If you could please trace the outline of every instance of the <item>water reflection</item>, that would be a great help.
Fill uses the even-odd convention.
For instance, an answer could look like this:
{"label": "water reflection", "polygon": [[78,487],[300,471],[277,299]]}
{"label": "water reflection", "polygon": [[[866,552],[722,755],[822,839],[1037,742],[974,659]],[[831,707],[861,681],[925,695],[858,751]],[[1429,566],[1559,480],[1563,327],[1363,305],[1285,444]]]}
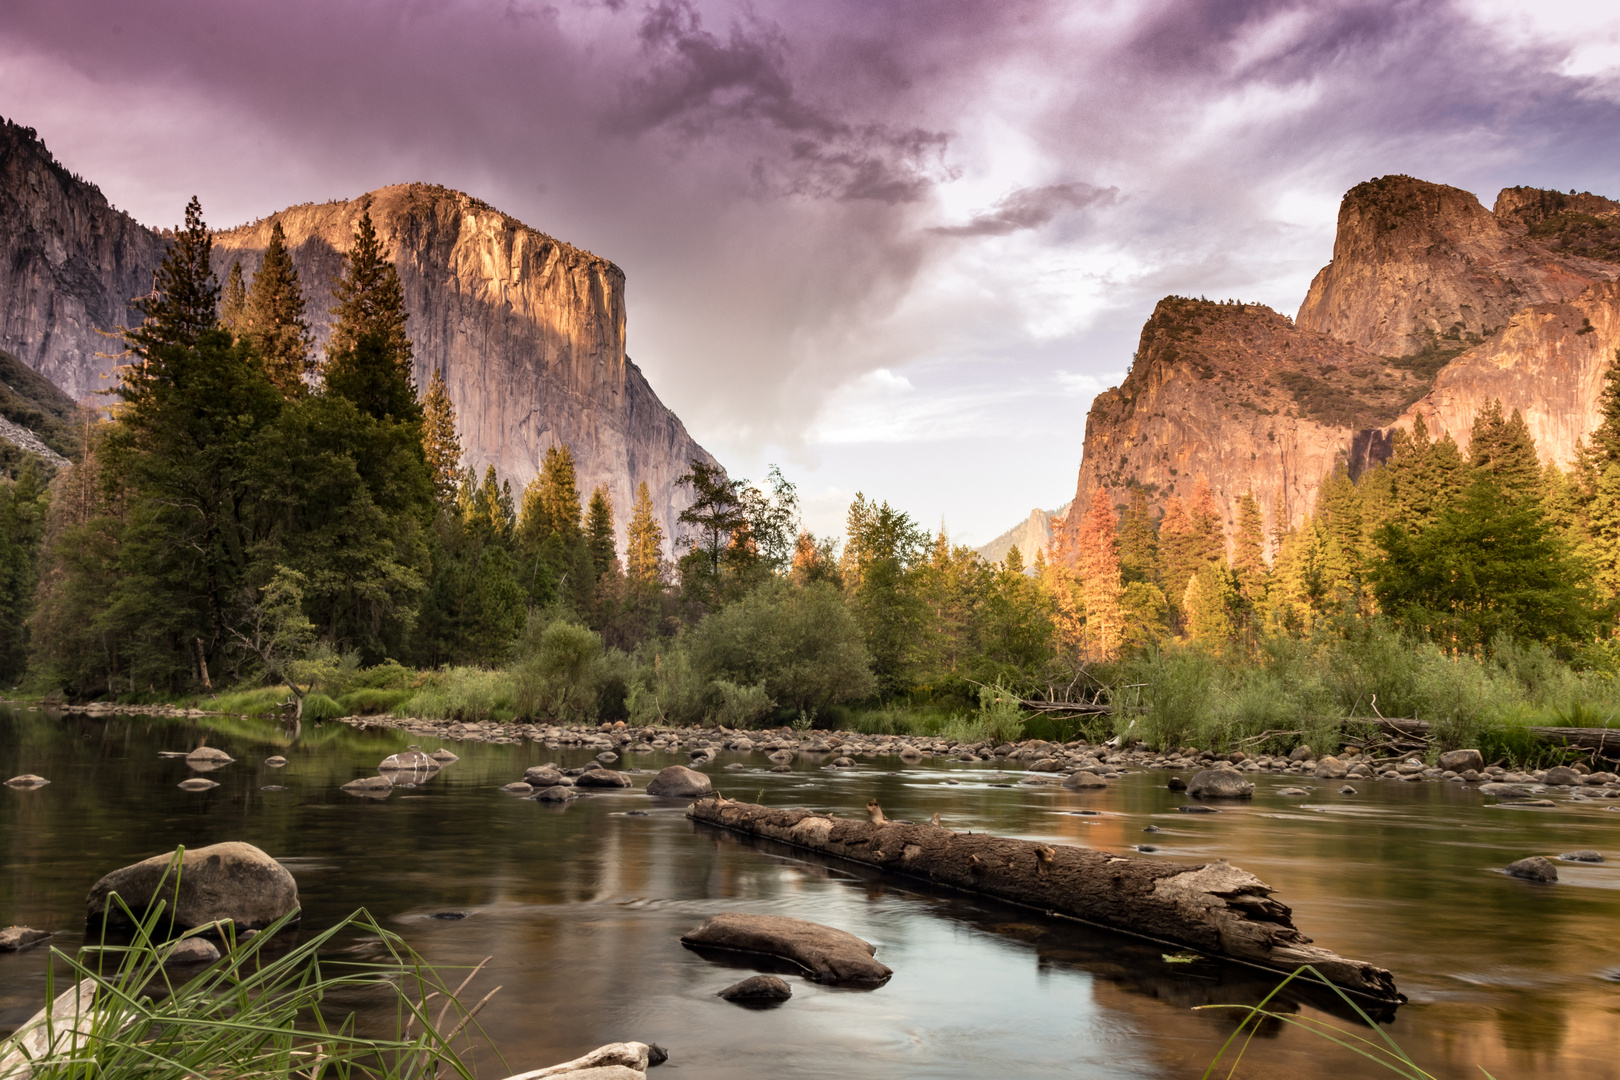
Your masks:
{"label": "water reflection", "polygon": [[[515,1070],[551,1063],[621,1037],[657,1041],[675,1052],[671,1065],[714,1077],[1198,1076],[1238,1017],[1192,1005],[1255,1002],[1276,980],[1238,967],[1166,964],[1162,948],[992,903],[897,882],[688,823],[680,806],[629,791],[597,791],[565,805],[510,798],[498,789],[543,761],[582,767],[593,753],[517,745],[450,744],[462,759],[372,802],[339,790],[414,742],[428,755],[440,746],[420,737],[324,723],[291,730],[236,718],[64,717],[22,712],[0,715],[0,770],[53,780],[36,791],[0,790],[0,919],[64,932],[57,944],[81,940],[84,892],[101,873],[181,844],[246,839],[279,857],[298,878],[308,927],[323,926],[362,905],[384,918],[436,964],[467,965],[494,956],[478,986],[505,986],[480,1017]],[[1411,999],[1386,1029],[1436,1076],[1620,1076],[1611,1050],[1620,950],[1612,943],[1620,865],[1559,864],[1562,883],[1551,888],[1505,878],[1496,869],[1523,855],[1608,846],[1616,817],[1577,803],[1537,812],[1493,811],[1460,785],[1363,784],[1355,797],[1321,785],[1306,798],[1276,796],[1284,781],[1261,778],[1255,805],[1191,817],[1153,775],[1129,776],[1098,792],[1015,785],[1021,774],[989,765],[870,763],[834,770],[802,758],[780,775],[762,755],[723,755],[706,770],[727,795],[855,815],[874,796],[891,817],[982,830],[1124,852],[1147,840],[1172,862],[1228,858],[1275,885],[1303,928],[1330,949],[1390,967]],[[681,947],[680,934],[723,909],[793,915],[839,926],[872,941],[896,976],[884,989],[864,994],[817,986],[791,974],[793,1001],[771,1012],[744,1011],[713,996],[738,973]],[[1288,1028],[1267,1028],[1245,1059],[1244,1076],[1383,1075]],[[20,1022],[43,998],[46,953],[0,954],[0,1028]],[[238,760],[207,775],[221,786],[194,794],[174,786],[193,773],[181,757],[205,739]],[[685,757],[645,752],[620,763],[652,771]],[[1320,1017],[1327,1003],[1302,993],[1286,1007]]]}

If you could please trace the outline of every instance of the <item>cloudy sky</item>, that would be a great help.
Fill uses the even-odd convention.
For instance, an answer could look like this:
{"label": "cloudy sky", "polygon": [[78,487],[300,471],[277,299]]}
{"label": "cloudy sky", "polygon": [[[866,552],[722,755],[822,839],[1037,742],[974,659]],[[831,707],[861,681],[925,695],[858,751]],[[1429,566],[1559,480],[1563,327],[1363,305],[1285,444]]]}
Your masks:
{"label": "cloudy sky", "polygon": [[218,226],[407,179],[468,190],[540,229],[619,262],[628,275],[630,352],[663,398],[736,475],[757,476],[775,461],[801,486],[811,527],[834,532],[857,489],[975,543],[1072,496],[1090,397],[1123,378],[1141,322],[1164,293],[1258,300],[1291,315],[1330,250],[1338,196],[1359,180],[1397,171],[1470,189],[1487,201],[1511,183],[1620,194],[1620,4],[1574,0],[812,0],[276,0],[8,0],[0,9],[0,113],[38,129],[55,155],[147,225],[173,225],[192,192]]}

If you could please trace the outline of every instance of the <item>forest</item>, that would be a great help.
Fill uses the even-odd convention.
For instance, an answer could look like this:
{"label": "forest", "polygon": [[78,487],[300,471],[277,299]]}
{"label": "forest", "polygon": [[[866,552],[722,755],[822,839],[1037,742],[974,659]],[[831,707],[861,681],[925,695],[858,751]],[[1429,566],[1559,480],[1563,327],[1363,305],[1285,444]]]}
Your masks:
{"label": "forest", "polygon": [[1524,419],[1493,404],[1475,418],[1466,454],[1451,438],[1397,430],[1388,459],[1354,477],[1340,468],[1302,525],[1273,524],[1250,493],[1229,523],[1201,479],[1179,494],[1097,492],[1073,530],[1057,529],[1052,552],[991,563],[883,501],[856,495],[842,538],[816,537],[801,527],[795,486],[775,467],[756,484],[695,460],[681,479],[692,499],[677,536],[665,536],[644,484],[631,508],[614,507],[605,487],[582,491],[568,446],[553,447],[521,492],[463,454],[441,374],[416,387],[401,283],[363,217],[330,300],[334,330],[317,356],[302,287],[277,225],[259,271],[213,277],[209,233],[195,199],[141,310],[105,421],[87,412],[70,426],[74,461],[54,474],[38,459],[12,464],[0,490],[0,681],[41,699],[205,702],[221,711],[326,717],[391,711],[433,717],[857,727],[999,741],[1033,731],[1228,748],[1333,739],[1356,717],[1427,719],[1445,746],[1492,741],[1523,757],[1529,723],[1606,725],[1620,708],[1614,631],[1620,582],[1620,376],[1609,374],[1600,422],[1569,471],[1539,461]]}

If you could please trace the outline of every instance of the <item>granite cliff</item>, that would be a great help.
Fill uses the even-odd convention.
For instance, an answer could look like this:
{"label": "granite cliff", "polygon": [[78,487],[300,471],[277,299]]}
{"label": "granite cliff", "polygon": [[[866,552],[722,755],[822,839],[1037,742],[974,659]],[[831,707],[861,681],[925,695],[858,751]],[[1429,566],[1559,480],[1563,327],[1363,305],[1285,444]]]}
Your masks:
{"label": "granite cliff", "polygon": [[[319,347],[329,331],[330,290],[360,214],[369,208],[385,250],[394,260],[405,290],[419,386],[435,367],[442,372],[458,414],[467,464],[479,470],[489,463],[517,489],[534,476],[544,450],[560,443],[572,447],[583,491],[607,484],[622,533],[638,483],[647,483],[669,539],[688,497],[673,482],[692,458],[714,461],[661,401],[626,352],[625,274],[610,262],[534,230],[468,195],[427,184],[387,187],[353,200],[292,207],[256,223],[215,233],[215,266],[222,281],[235,260],[249,277],[259,264],[273,223],[281,222],[303,284],[309,320]],[[7,123],[0,133],[0,345],[78,400],[108,386],[120,343],[104,334],[139,320],[128,301],[147,292],[168,240],[109,206],[99,190],[56,163],[32,130]]]}
{"label": "granite cliff", "polygon": [[[1206,479],[1233,530],[1238,498],[1252,490],[1267,516],[1267,532],[1299,523],[1311,509],[1323,479],[1341,465],[1355,473],[1386,456],[1392,433],[1422,415],[1434,436],[1449,432],[1466,451],[1473,415],[1493,398],[1523,412],[1543,458],[1566,466],[1595,422],[1597,398],[1620,341],[1620,203],[1598,197],[1510,187],[1488,211],[1470,193],[1405,177],[1387,177],[1356,186],[1342,200],[1333,262],[1317,274],[1294,322],[1262,306],[1166,298],[1143,328],[1135,361],[1123,384],[1096,397],[1088,416],[1076,502],[1086,506],[1098,485],[1116,492],[1119,504],[1132,484],[1146,488],[1157,504]],[[1078,530],[1078,515],[1061,527]]]}

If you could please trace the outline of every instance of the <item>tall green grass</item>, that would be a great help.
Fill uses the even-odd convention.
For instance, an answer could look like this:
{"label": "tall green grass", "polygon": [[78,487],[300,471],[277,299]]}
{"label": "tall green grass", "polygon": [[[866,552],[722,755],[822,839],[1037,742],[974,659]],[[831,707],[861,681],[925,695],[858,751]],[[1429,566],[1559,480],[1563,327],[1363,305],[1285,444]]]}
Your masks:
{"label": "tall green grass", "polygon": [[[0,1044],[0,1072],[16,1076],[21,1065],[37,1080],[192,1080],[202,1077],[409,1080],[473,1076],[455,1045],[478,1033],[473,1020],[481,1004],[466,1009],[453,989],[395,934],[362,909],[321,932],[301,934],[292,945],[283,933],[296,913],[243,940],[228,923],[189,931],[185,938],[218,932],[223,938],[223,956],[199,973],[178,973],[164,962],[175,944],[165,939],[167,899],[159,899],[139,917],[114,897],[134,930],[126,943],[103,932],[100,944],[73,956],[53,947],[46,982],[48,1015]],[[378,958],[369,962],[323,957],[338,941],[358,935]],[[354,1009],[363,1004],[370,1015],[394,1013],[383,1033],[360,1031]],[[170,871],[178,889],[180,851]]]}

